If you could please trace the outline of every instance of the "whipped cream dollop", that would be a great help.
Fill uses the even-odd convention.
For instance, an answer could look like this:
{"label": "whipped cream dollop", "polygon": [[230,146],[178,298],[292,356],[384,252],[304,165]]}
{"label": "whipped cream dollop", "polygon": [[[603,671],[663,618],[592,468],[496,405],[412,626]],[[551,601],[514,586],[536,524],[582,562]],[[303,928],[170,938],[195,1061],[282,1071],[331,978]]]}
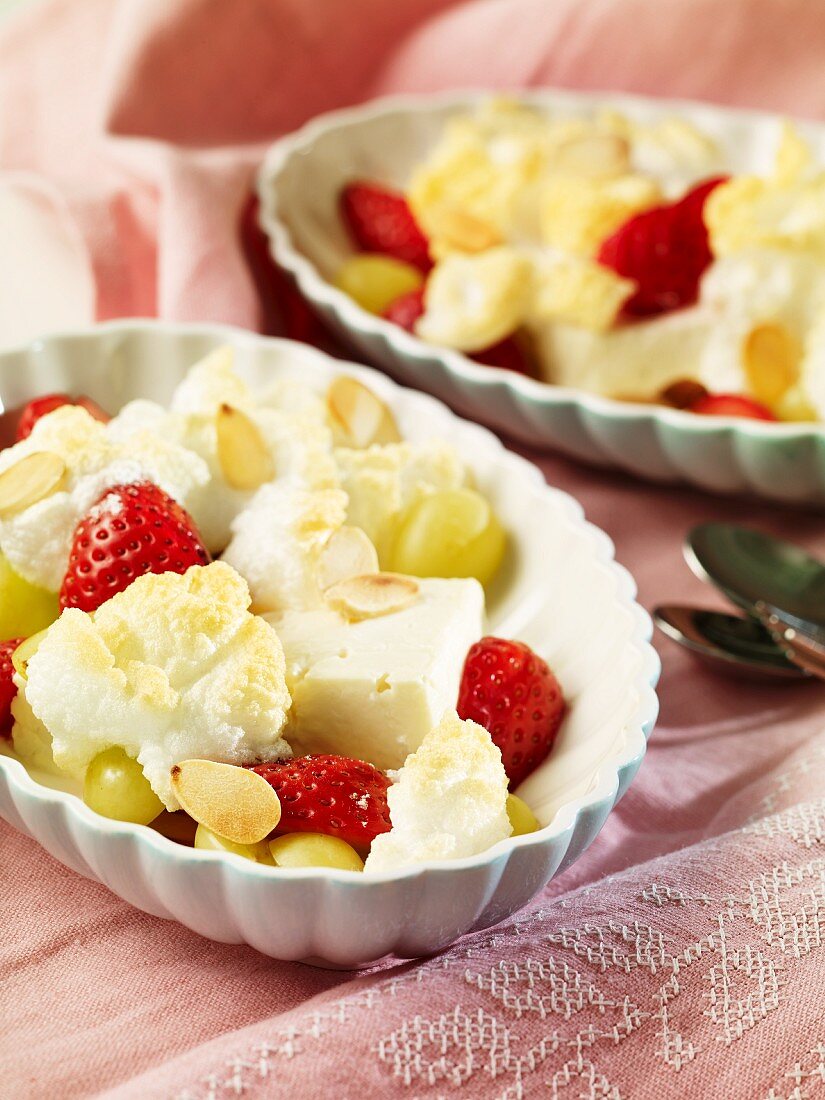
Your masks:
{"label": "whipped cream dollop", "polygon": [[170,767],[185,758],[202,757],[239,764],[286,758],[292,753],[282,734],[290,704],[283,649],[275,630],[264,620],[249,612],[250,595],[245,581],[228,564],[216,562],[204,567],[196,566],[183,573],[145,574],[91,614],[68,608],[48,630],[27,667],[27,679],[19,686],[25,701],[20,733],[28,746],[39,735],[50,737],[54,764],[71,773],[81,772],[100,751],[118,745],[142,765],[146,779],[169,811],[179,808],[170,780]]}
{"label": "whipped cream dollop", "polygon": [[214,555],[224,550],[230,540],[233,519],[250,503],[259,486],[239,488],[227,474],[219,454],[218,423],[221,408],[228,407],[244,415],[269,457],[272,480],[288,478],[308,488],[336,488],[338,475],[332,455],[332,435],[328,425],[324,403],[314,391],[295,380],[281,380],[258,395],[237,372],[233,348],[221,347],[193,366],[173,393],[169,410],[151,401],[137,400],[126,405],[108,427],[113,436],[128,442],[142,429],[172,440],[198,456],[207,465],[208,477],[188,499],[187,506],[208,548]]}
{"label": "whipped cream dollop", "polygon": [[508,781],[498,749],[485,729],[470,720],[461,720],[454,711],[447,711],[415,752],[407,758],[388,791],[388,800],[392,829],[374,839],[364,869],[369,872],[387,871],[429,860],[454,859],[475,855],[511,835],[512,827],[507,814]]}
{"label": "whipped cream dollop", "polygon": [[65,466],[65,475],[55,491],[22,510],[0,518],[0,549],[16,571],[27,580],[53,592],[59,590],[68,564],[73,535],[79,521],[110,487],[149,479],[187,508],[210,477],[207,465],[198,455],[168,438],[143,428],[121,440],[80,406],[63,406],[38,420],[28,438],[0,452],[0,474],[31,454],[45,451],[59,456]]}

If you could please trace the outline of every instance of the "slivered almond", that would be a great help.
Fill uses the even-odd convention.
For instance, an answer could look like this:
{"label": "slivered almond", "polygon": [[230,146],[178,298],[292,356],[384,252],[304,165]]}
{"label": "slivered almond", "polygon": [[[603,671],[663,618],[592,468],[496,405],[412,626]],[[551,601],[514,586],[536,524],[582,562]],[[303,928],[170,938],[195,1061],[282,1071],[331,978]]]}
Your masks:
{"label": "slivered almond", "polygon": [[769,322],[758,325],[750,330],[742,345],[742,364],[753,396],[769,406],[777,403],[790,388],[798,382],[803,351],[799,340],[787,327],[780,323]]}
{"label": "slivered almond", "polygon": [[203,759],[190,759],[174,765],[171,770],[172,787],[181,807],[197,822],[218,835],[234,843],[251,844],[259,842],[275,829],[280,819],[281,809],[277,794],[262,776],[246,768]]}
{"label": "slivered almond", "polygon": [[503,239],[499,231],[493,226],[479,218],[455,206],[444,205],[433,209],[427,215],[427,226],[429,235],[438,240],[439,244],[445,244],[463,252],[476,253],[503,243]]}
{"label": "slivered almond", "polygon": [[14,669],[19,675],[25,679],[27,678],[27,664],[37,651],[48,631],[48,627],[24,640],[13,652],[11,658]]}
{"label": "slivered almond", "polygon": [[592,134],[569,139],[561,144],[556,151],[553,166],[557,171],[596,178],[614,176],[627,171],[630,162],[628,142],[624,138],[614,134]]}
{"label": "slivered almond", "polygon": [[707,389],[700,383],[691,379],[681,379],[672,383],[659,392],[658,398],[665,404],[678,409],[686,409],[708,394]]}
{"label": "slivered almond", "polygon": [[419,585],[413,578],[392,573],[380,572],[348,578],[330,587],[325,594],[328,603],[352,621],[375,618],[402,610],[414,602],[419,592]]}
{"label": "slivered almond", "polygon": [[0,474],[0,518],[4,518],[31,506],[48,496],[58,488],[66,473],[66,467],[62,458],[51,452],[32,452]]}
{"label": "slivered almond", "polygon": [[393,416],[385,404],[363,384],[348,376],[341,375],[332,382],[327,393],[327,408],[339,443],[356,448],[365,448],[375,443],[382,444],[400,442],[401,436]]}
{"label": "slivered almond", "polygon": [[192,818],[183,811],[171,812],[165,810],[150,823],[149,827],[174,842],[190,847],[194,846],[194,840],[197,824]]}
{"label": "slivered almond", "polygon": [[339,582],[358,576],[377,573],[379,568],[378,556],[374,544],[360,527],[344,525],[332,534],[322,550],[318,568],[318,581],[323,592]]}
{"label": "slivered almond", "polygon": [[217,441],[217,454],[224,477],[231,487],[239,490],[252,491],[274,478],[276,473],[272,456],[256,424],[244,413],[229,404],[221,404],[216,419]]}

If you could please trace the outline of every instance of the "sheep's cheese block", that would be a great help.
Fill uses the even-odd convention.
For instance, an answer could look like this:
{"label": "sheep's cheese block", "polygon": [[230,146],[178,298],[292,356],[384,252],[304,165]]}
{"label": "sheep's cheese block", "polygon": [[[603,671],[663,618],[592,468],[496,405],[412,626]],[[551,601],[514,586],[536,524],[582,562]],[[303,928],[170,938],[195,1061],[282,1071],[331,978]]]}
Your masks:
{"label": "sheep's cheese block", "polygon": [[290,743],[301,753],[336,753],[368,761],[384,770],[400,768],[408,755],[416,750],[447,709],[455,708],[465,656],[471,645],[483,635],[484,596],[481,586],[473,579],[421,579],[419,596],[411,606],[378,618],[352,622],[328,608],[266,616],[276,630],[284,648],[292,707],[288,722]]}

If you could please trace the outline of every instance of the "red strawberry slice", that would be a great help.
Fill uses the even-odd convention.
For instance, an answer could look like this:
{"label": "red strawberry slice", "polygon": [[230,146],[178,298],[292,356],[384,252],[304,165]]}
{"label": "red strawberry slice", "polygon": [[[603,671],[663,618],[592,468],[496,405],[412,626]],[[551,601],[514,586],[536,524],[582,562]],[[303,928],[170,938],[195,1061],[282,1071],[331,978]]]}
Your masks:
{"label": "red strawberry slice", "polygon": [[688,406],[688,411],[702,415],[734,417],[738,417],[775,422],[779,420],[768,407],[750,398],[735,394],[706,394]]}
{"label": "red strawberry slice", "polygon": [[391,827],[386,793],[390,783],[384,774],[369,763],[334,754],[317,754],[295,758],[287,762],[256,765],[252,769],[265,778],[278,794],[281,804],[281,817],[276,833],[281,834],[297,832],[316,832],[338,837],[360,850],[366,850],[377,835],[389,831]]}
{"label": "red strawberry slice", "polygon": [[635,281],[639,287],[623,308],[625,315],[640,317],[670,311],[697,301],[700,278],[713,259],[703,216],[704,204],[712,190],[726,180],[720,176],[698,185],[677,202],[653,208],[631,218],[602,243],[597,260],[618,274]]}
{"label": "red strawberry slice", "polygon": [[55,393],[32,400],[24,407],[17,424],[16,441],[19,442],[28,437],[37,421],[58,408],[68,405],[75,405],[83,407],[96,419],[102,422],[107,422],[110,418],[98,404],[87,397],[82,396],[75,399],[66,394]]}
{"label": "red strawberry slice", "polygon": [[24,639],[18,638],[0,643],[0,739],[6,739],[10,737],[13,721],[11,713],[11,704],[17,693],[17,688],[13,681],[14,668],[12,662],[12,655]]}
{"label": "red strawberry slice", "polygon": [[341,214],[354,240],[362,251],[386,254],[415,266],[426,272],[432,267],[427,239],[419,227],[403,194],[369,181],[356,181],[344,186],[340,196]]}
{"label": "red strawberry slice", "polygon": [[566,704],[559,684],[546,662],[523,643],[489,636],[472,645],[467,655],[460,686],[457,710],[461,719],[471,719],[487,729],[501,752],[503,764],[512,788],[516,787],[546,758],[552,747],[566,711]]}
{"label": "red strawberry slice", "polygon": [[424,301],[425,286],[412,290],[395,299],[385,311],[383,317],[409,332],[414,334],[416,321],[422,316],[425,310]]}
{"label": "red strawberry slice", "polygon": [[89,613],[127,587],[138,577],[147,573],[173,572],[183,574],[190,566],[209,564],[210,557],[190,516],[174,499],[149,481],[110,487],[80,522],[75,530],[69,564],[60,593],[60,607],[76,607]]}
{"label": "red strawberry slice", "polygon": [[[519,344],[513,337],[509,335],[498,343],[468,356],[481,364],[494,366],[524,374],[533,377],[533,372]],[[424,299],[425,288],[421,287],[405,294],[394,300],[384,313],[384,318],[414,334],[416,321],[421,317],[425,310]]]}

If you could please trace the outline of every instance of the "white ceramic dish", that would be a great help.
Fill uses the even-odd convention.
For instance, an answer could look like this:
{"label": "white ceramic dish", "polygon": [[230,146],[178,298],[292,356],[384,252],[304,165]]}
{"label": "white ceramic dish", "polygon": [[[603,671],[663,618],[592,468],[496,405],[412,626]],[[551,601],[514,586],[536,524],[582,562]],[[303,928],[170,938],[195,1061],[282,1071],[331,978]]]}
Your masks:
{"label": "white ceramic dish", "polygon": [[68,866],[109,886],[115,893],[149,913],[179,921],[206,936],[223,942],[245,942],[271,956],[350,967],[393,953],[410,957],[439,950],[468,930],[493,925],[523,905],[560,869],[575,860],[591,842],[638,769],[657,713],[658,658],[648,643],[651,621],[636,603],[632,578],[614,562],[610,539],[584,521],[580,507],[568,496],[547,486],[537,468],[505,450],[488,431],[460,420],[431,397],[401,389],[381,374],[330,358],[308,347],[219,327],[183,327],[143,322],[105,325],[90,331],[54,336],[0,356],[0,398],[7,409],[54,389],[88,393],[111,412],[139,394],[164,401],[188,367],[213,346],[230,341],[236,348],[239,368],[253,383],[278,373],[297,373],[323,387],[339,371],[357,374],[391,406],[406,437],[448,437],[465,457],[511,533],[512,553],[490,599],[490,629],[528,641],[553,665],[573,706],[552,756],[521,788],[545,825],[541,832],[503,842],[478,857],[369,877],[329,871],[275,871],[231,856],[181,847],[146,828],[107,820],[91,812],[69,787],[55,790],[54,781],[29,774],[8,752],[0,754],[0,814]]}
{"label": "white ceramic dish", "polygon": [[[436,139],[447,117],[472,106],[489,93],[467,92],[422,98],[393,98],[322,116],[273,145],[258,176],[261,217],[275,260],[293,275],[301,290],[329,326],[372,361],[402,381],[429,390],[461,412],[531,444],[557,449],[593,464],[614,466],[659,482],[685,481],[709,490],[728,493],[753,493],[771,500],[825,506],[825,425],[768,424],[750,420],[698,416],[662,407],[620,402],[577,390],[547,385],[503,370],[478,365],[457,352],[431,347],[394,325],[364,311],[328,281],[352,249],[337,212],[337,194],[342,184],[356,177],[375,178],[403,187],[411,170]],[[523,100],[560,114],[579,115],[606,103],[636,119],[650,120],[679,113],[721,142],[736,170],[767,168],[775,146],[780,120],[772,115],[715,108],[707,104],[543,90],[518,94]],[[799,125],[820,159],[825,163],[825,125]]]}

